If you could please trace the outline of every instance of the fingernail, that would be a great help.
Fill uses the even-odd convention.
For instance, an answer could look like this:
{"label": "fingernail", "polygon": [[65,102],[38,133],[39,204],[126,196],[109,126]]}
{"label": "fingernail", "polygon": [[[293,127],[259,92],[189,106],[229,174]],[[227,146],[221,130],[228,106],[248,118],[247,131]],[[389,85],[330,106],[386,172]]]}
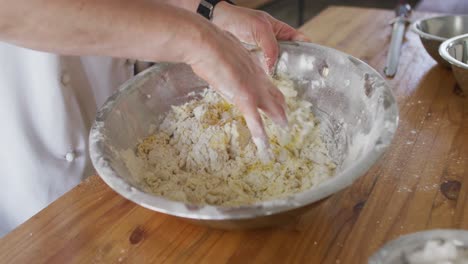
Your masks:
{"label": "fingernail", "polygon": [[296,40],[298,41],[311,42],[311,39],[305,35],[301,33],[302,34],[297,35],[295,39]]}

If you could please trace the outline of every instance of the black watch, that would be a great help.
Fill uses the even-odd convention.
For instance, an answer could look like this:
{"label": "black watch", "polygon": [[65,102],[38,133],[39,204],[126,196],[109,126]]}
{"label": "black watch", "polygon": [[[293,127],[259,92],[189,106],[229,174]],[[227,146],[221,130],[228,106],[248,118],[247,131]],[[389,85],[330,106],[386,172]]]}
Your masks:
{"label": "black watch", "polygon": [[[197,13],[198,13],[209,20],[211,20],[213,15],[213,11],[216,5],[220,2],[225,1],[223,0],[201,0],[201,1],[197,9]],[[227,2],[231,4],[235,4],[231,1],[227,0],[224,2]]]}

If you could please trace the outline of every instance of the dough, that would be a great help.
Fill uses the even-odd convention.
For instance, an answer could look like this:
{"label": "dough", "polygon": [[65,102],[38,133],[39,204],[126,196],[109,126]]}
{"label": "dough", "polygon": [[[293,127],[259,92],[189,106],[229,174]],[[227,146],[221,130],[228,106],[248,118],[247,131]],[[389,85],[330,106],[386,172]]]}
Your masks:
{"label": "dough", "polygon": [[320,136],[319,124],[311,111],[311,103],[298,98],[292,81],[286,78],[273,80],[285,96],[288,107],[289,130],[285,131],[274,124],[267,118],[263,118],[270,142],[273,159],[267,163],[263,163],[257,156],[257,149],[252,140],[244,119],[239,111],[210,88],[203,90],[201,97],[179,106],[174,106],[166,115],[156,132],[141,141],[136,150],[130,149],[122,152],[126,164],[133,175],[141,175],[140,187],[147,191],[170,199],[193,204],[203,204],[232,206],[249,204],[281,197],[304,191],[322,182],[333,175],[335,167]]}

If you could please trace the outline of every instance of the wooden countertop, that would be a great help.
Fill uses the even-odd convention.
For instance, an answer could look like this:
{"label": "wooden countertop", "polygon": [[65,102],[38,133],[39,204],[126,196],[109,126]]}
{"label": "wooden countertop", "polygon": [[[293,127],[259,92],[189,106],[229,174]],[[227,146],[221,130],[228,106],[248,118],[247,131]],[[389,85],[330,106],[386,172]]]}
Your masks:
{"label": "wooden countertop", "polygon": [[[126,200],[111,190],[97,177],[91,177],[12,232],[0,240],[0,261],[6,263],[162,263],[249,263],[365,263],[367,258],[386,242],[403,234],[435,228],[468,228],[468,99],[458,88],[450,71],[440,67],[426,54],[417,36],[411,32],[407,32],[397,76],[389,81],[400,105],[401,121],[392,146],[383,158],[365,175],[349,188],[334,195],[307,213],[296,223],[282,228],[244,231],[223,231],[197,226],[176,218],[145,209]],[[302,30],[315,42],[341,50],[364,60],[381,72],[384,66],[391,28],[387,24],[394,12],[371,9],[331,7],[303,26]]]}

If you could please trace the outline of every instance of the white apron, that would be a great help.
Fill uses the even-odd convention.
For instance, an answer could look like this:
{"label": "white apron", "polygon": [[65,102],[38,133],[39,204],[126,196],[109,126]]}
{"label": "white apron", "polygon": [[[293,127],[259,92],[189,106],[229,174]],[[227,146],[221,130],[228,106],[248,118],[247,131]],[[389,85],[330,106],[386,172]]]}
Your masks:
{"label": "white apron", "polygon": [[35,214],[77,184],[84,178],[93,174],[92,166],[88,154],[88,134],[97,109],[118,86],[133,75],[134,61],[99,57],[67,57],[25,49],[0,42],[0,201],[0,237]]}

